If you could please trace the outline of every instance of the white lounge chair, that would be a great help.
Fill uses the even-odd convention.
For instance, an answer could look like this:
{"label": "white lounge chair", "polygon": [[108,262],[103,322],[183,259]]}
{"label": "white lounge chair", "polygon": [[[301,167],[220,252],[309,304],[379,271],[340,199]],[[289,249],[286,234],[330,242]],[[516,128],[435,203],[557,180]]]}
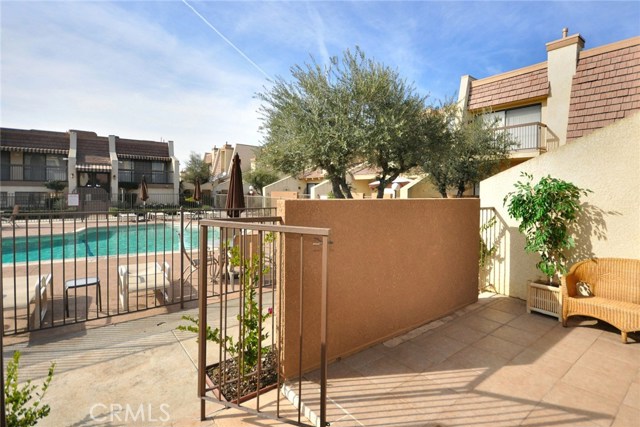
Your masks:
{"label": "white lounge chair", "polygon": [[171,284],[171,267],[166,261],[162,265],[155,263],[149,263],[137,265],[120,265],[118,268],[118,291],[120,306],[123,311],[129,311],[129,292],[146,293],[153,291],[161,291],[166,302],[173,300],[173,290]]}
{"label": "white lounge chair", "polygon": [[[49,291],[52,284],[52,275],[50,272],[48,275],[39,277],[17,277],[12,281],[7,279],[4,283],[3,304],[4,313],[6,317],[13,317],[15,309],[24,309],[31,304],[36,305],[31,313],[33,324],[35,328],[40,328],[47,312]],[[33,292],[30,292],[27,301],[27,283],[36,283],[33,287]]]}

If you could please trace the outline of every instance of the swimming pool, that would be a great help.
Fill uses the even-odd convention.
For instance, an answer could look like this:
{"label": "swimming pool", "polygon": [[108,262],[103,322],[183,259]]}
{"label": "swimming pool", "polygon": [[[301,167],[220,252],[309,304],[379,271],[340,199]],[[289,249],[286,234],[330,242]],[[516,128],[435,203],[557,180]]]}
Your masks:
{"label": "swimming pool", "polygon": [[[140,253],[171,252],[180,250],[180,242],[179,229],[174,226],[165,224],[139,224],[135,225],[106,227],[92,227],[80,230],[74,233],[71,229],[69,233],[43,236],[16,237],[15,239],[2,239],[2,263],[43,261],[114,255],[122,255]],[[189,250],[198,246],[198,228],[186,228],[184,234],[185,248]],[[214,229],[209,234],[210,241],[214,236]]]}

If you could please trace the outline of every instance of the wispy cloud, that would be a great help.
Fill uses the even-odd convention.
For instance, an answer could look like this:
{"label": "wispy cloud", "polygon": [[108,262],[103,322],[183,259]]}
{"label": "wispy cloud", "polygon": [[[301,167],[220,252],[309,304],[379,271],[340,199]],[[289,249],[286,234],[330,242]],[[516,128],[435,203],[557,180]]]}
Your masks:
{"label": "wispy cloud", "polygon": [[257,144],[261,139],[255,94],[269,84],[265,75],[289,77],[289,67],[309,61],[310,55],[321,62],[359,44],[368,56],[399,70],[401,76],[414,83],[420,92],[439,99],[456,93],[461,75],[470,73],[477,78],[546,60],[545,43],[559,37],[562,27],[568,26],[571,33],[580,32],[587,41],[587,48],[638,35],[639,8],[636,2],[572,2],[368,2],[364,1],[312,2],[257,1],[239,2],[186,0],[178,2],[3,2],[1,17],[1,126],[65,131],[71,128],[97,131],[101,135],[116,134],[127,138],[175,140],[178,156],[185,160],[191,150],[201,153],[224,142]]}

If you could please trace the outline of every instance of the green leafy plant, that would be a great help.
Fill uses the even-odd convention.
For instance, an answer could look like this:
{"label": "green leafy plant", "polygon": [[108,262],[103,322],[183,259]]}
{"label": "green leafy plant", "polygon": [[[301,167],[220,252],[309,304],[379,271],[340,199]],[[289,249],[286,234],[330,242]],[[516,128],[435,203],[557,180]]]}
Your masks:
{"label": "green leafy plant", "polygon": [[[273,309],[269,308],[267,312],[261,313],[256,296],[256,287],[259,283],[260,275],[260,257],[256,254],[246,258],[241,255],[240,247],[227,245],[230,256],[229,262],[233,265],[238,266],[244,271],[241,275],[243,290],[243,311],[235,317],[241,324],[239,340],[229,336],[222,337],[219,328],[213,329],[207,324],[206,339],[222,346],[233,358],[237,358],[240,375],[244,376],[253,371],[257,366],[259,354],[265,355],[270,347],[262,346],[262,342],[268,338],[268,333],[264,331],[264,322],[273,315]],[[191,322],[191,325],[183,326],[177,326],[179,330],[199,333],[199,323],[197,318],[185,314],[182,318]],[[263,262],[262,267],[262,274],[268,274],[270,267]]]}
{"label": "green leafy plant", "polygon": [[488,243],[484,240],[483,236],[483,232],[495,226],[496,222],[496,218],[495,216],[491,217],[492,218],[480,227],[479,254],[479,267],[484,268],[487,264],[490,259],[496,254],[497,250],[497,245]]}
{"label": "green leafy plant", "polygon": [[[20,352],[14,352],[12,360],[7,363],[7,376],[4,387],[6,411],[6,421],[8,427],[16,427],[35,426],[39,420],[47,416],[50,412],[50,406],[46,404],[42,404],[42,400],[51,382],[54,373],[55,363],[51,364],[46,378],[39,392],[36,385],[31,385],[31,381],[27,381],[21,388],[18,383],[18,370],[19,366]],[[35,391],[35,398],[33,395]]]}
{"label": "green leafy plant", "polygon": [[519,231],[523,233],[526,239],[525,250],[531,253],[537,252],[541,259],[535,266],[548,277],[550,284],[555,274],[566,274],[566,256],[564,251],[575,246],[570,230],[571,225],[576,222],[578,214],[582,209],[580,202],[580,197],[585,196],[592,191],[586,189],[582,189],[571,183],[548,176],[544,177],[536,184],[532,186],[533,176],[523,172],[522,176],[528,179],[523,182],[519,181],[515,183],[516,191],[508,193],[505,197],[503,202],[512,218],[520,221]]}

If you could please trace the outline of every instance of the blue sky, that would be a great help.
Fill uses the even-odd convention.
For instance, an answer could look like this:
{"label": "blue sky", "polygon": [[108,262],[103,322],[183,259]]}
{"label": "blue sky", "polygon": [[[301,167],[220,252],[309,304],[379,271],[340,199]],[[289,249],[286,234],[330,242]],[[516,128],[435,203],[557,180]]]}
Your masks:
{"label": "blue sky", "polygon": [[260,145],[258,102],[254,95],[270,85],[268,79],[279,75],[288,80],[290,66],[308,62],[311,55],[320,63],[357,45],[370,57],[400,71],[400,75],[433,100],[456,96],[461,75],[470,74],[479,78],[546,60],[545,43],[560,38],[562,27],[569,27],[569,34],[581,33],[589,48],[640,35],[640,2],[497,2],[419,1],[407,2],[327,1],[294,2],[272,1],[84,1],[11,2],[1,0],[1,62],[0,125],[6,127],[63,131],[71,129],[92,130],[103,136],[114,134],[124,138],[175,141],[177,156],[184,162],[191,151],[201,153],[226,142]]}

